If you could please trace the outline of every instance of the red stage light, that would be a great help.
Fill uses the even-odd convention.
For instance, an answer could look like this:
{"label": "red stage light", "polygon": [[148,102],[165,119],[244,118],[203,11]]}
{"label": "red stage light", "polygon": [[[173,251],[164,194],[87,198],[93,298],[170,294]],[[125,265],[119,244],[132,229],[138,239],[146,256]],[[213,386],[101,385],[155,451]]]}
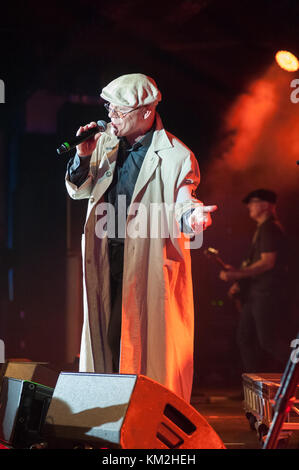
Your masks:
{"label": "red stage light", "polygon": [[290,72],[294,72],[298,70],[299,68],[299,62],[296,56],[290,52],[285,50],[281,50],[276,53],[275,57],[276,61],[281,68],[285,70]]}

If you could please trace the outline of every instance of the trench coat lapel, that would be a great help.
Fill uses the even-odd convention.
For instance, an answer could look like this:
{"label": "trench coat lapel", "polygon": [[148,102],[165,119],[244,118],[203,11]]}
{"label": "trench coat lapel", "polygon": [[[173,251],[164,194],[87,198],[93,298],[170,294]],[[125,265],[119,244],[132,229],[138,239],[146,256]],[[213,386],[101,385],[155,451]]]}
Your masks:
{"label": "trench coat lapel", "polygon": [[138,195],[146,185],[155,171],[162,157],[160,151],[172,147],[172,145],[168,138],[166,133],[164,129],[159,129],[162,124],[160,119],[158,115],[157,120],[158,122],[157,127],[154,133],[152,142],[146,154],[140,171],[136,182],[131,202],[133,203],[136,199]]}
{"label": "trench coat lapel", "polygon": [[150,179],[157,167],[159,162],[159,158],[157,154],[153,150],[149,148],[147,152],[143,163],[136,182],[131,202],[133,203],[142,189],[147,183]]}

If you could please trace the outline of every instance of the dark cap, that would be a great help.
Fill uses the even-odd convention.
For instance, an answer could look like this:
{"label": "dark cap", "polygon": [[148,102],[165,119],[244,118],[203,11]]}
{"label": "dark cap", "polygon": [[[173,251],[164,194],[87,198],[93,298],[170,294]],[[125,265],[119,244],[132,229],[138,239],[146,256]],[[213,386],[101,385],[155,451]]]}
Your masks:
{"label": "dark cap", "polygon": [[247,204],[252,198],[257,198],[263,201],[267,201],[267,202],[275,204],[277,199],[277,197],[276,193],[270,190],[264,189],[258,189],[249,193],[242,201],[242,202]]}

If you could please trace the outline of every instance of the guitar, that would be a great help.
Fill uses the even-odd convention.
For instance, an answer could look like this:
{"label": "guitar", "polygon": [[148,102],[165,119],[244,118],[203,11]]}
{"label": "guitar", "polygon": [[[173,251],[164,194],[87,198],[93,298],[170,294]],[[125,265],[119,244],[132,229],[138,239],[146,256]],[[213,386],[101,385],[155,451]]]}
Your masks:
{"label": "guitar", "polygon": [[[250,278],[246,279],[241,279],[234,282],[238,287],[238,291],[230,296],[234,300],[239,311],[247,298],[249,290],[250,284]],[[214,248],[210,247],[203,251],[208,258],[212,258],[224,270],[228,271],[227,263],[225,263],[219,255],[219,251]],[[244,260],[241,265],[241,269],[249,265],[249,260]]]}

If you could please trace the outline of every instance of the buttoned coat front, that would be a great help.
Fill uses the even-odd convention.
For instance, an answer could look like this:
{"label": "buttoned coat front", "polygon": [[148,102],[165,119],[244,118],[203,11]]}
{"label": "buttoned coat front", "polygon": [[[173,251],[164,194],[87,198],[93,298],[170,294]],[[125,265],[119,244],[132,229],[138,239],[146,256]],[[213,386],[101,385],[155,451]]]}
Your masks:
{"label": "buttoned coat front", "polygon": [[[194,319],[193,296],[189,239],[178,230],[178,222],[184,211],[199,202],[191,197],[177,202],[178,189],[185,185],[196,188],[199,183],[199,168],[194,155],[182,142],[164,129],[158,114],[151,144],[146,154],[136,182],[129,213],[126,219],[126,232],[124,255],[120,373],[129,374],[142,374],[158,382],[189,402],[191,394],[193,375],[193,351]],[[112,358],[107,339],[110,310],[110,289],[107,229],[104,195],[112,181],[118,150],[119,140],[109,132],[109,124],[107,130],[100,138],[91,158],[89,175],[85,182],[79,187],[70,182],[67,175],[66,184],[70,196],[74,199],[89,198],[88,207],[82,242],[84,314],[80,355],[80,372],[112,373]]]}

